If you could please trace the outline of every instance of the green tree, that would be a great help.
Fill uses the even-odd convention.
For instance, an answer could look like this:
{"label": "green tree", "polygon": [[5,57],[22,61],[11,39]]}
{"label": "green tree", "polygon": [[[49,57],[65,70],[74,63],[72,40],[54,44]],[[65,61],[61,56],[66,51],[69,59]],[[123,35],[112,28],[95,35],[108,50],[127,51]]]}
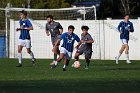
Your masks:
{"label": "green tree", "polygon": [[47,0],[47,8],[51,8],[49,9],[54,8],[63,8],[70,7],[70,4],[66,2],[63,0]]}

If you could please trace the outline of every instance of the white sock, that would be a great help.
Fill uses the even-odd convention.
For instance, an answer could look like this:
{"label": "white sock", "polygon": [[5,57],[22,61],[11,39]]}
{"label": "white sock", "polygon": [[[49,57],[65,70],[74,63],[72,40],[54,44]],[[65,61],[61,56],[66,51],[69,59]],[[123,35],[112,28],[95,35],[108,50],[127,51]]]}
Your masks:
{"label": "white sock", "polygon": [[31,51],[30,55],[32,60],[34,61],[34,55],[32,51]]}
{"label": "white sock", "polygon": [[54,62],[56,66],[58,63],[57,61]]}
{"label": "white sock", "polygon": [[66,65],[64,65],[63,68],[66,68]]}
{"label": "white sock", "polygon": [[22,53],[18,53],[18,56],[19,64],[22,64]]}
{"label": "white sock", "polygon": [[121,55],[121,53],[119,53],[117,57],[118,61]]}
{"label": "white sock", "polygon": [[129,58],[129,54],[126,54],[126,60],[129,61],[130,61]]}

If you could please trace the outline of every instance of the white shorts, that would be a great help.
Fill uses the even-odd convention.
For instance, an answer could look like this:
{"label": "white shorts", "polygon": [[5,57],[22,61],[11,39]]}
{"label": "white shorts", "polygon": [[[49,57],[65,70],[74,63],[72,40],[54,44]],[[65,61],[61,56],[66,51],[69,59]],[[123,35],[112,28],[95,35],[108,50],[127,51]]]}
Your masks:
{"label": "white shorts", "polygon": [[19,45],[20,45],[27,48],[31,48],[31,40],[24,39],[26,40],[19,39],[18,44]]}
{"label": "white shorts", "polygon": [[63,47],[60,48],[60,53],[63,53],[65,55],[66,59],[70,60],[72,57],[72,52],[70,52]]}
{"label": "white shorts", "polygon": [[125,39],[121,39],[122,43],[124,44],[128,44],[128,41],[130,40]]}

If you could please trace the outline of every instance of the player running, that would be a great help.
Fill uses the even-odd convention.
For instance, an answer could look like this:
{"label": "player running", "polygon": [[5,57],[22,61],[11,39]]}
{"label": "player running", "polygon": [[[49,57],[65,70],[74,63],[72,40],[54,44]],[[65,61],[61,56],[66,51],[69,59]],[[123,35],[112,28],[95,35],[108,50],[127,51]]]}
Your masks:
{"label": "player running", "polygon": [[22,67],[22,48],[25,47],[26,47],[27,51],[27,53],[29,53],[31,57],[33,65],[35,64],[35,60],[33,52],[31,50],[31,43],[30,30],[33,30],[33,27],[31,23],[27,18],[27,12],[23,10],[21,11],[20,12],[20,18],[19,25],[20,23],[20,28],[17,28],[16,31],[20,31],[20,33],[18,45],[18,56],[19,64],[15,67]]}
{"label": "player running", "polygon": [[[68,32],[65,33],[60,36],[60,39],[57,40],[52,50],[54,52],[55,52],[58,46],[60,41],[61,41],[62,39],[63,43],[61,46],[60,51],[60,55],[58,59],[54,62],[55,63],[51,65],[51,67],[52,69],[56,67],[59,62],[63,59],[64,59],[64,62],[63,71],[66,71],[66,67],[67,67],[72,56],[73,48],[74,50],[74,44],[76,40],[78,42],[78,46],[80,42],[80,38],[74,33],[74,28],[75,30],[74,26],[70,25],[68,28]],[[79,47],[77,46],[76,46],[77,48]]]}
{"label": "player running", "polygon": [[[59,22],[55,22],[53,19],[53,16],[52,15],[48,15],[47,18],[46,31],[47,36],[50,36],[51,33],[51,40],[53,47],[58,39],[59,38],[60,38],[61,33],[62,35],[63,29],[60,23]],[[50,64],[52,64],[56,61],[58,53],[59,54],[60,54],[59,47],[57,47],[57,52],[54,53],[54,61]]]}
{"label": "player running", "polygon": [[83,54],[85,55],[86,65],[85,64],[85,69],[88,69],[89,67],[90,61],[92,54],[92,44],[94,41],[90,34],[88,33],[89,27],[87,26],[82,26],[81,28],[83,33],[81,35],[81,40],[78,46],[80,46],[77,50],[76,54],[75,52],[75,57],[74,57],[76,62],[77,61],[79,60],[79,56]]}
{"label": "player running", "polygon": [[131,62],[129,59],[129,44],[128,46],[129,36],[130,32],[134,32],[133,23],[129,21],[129,15],[125,15],[124,17],[124,21],[123,22],[122,20],[118,26],[118,30],[120,33],[120,38],[122,42],[122,46],[119,52],[118,56],[115,57],[116,61],[116,64],[118,64],[118,61],[120,57],[124,50],[125,50],[126,58],[126,63],[130,64]]}

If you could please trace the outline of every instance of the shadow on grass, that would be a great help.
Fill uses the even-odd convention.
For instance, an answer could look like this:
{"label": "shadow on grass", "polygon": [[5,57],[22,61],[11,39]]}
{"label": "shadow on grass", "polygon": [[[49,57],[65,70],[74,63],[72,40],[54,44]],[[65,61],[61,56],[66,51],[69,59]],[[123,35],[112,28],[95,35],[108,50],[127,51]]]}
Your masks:
{"label": "shadow on grass", "polygon": [[140,91],[140,81],[108,81],[97,81],[87,80],[82,81],[78,80],[62,80],[64,81],[58,80],[42,80],[38,81],[0,81],[0,93],[139,93]]}

